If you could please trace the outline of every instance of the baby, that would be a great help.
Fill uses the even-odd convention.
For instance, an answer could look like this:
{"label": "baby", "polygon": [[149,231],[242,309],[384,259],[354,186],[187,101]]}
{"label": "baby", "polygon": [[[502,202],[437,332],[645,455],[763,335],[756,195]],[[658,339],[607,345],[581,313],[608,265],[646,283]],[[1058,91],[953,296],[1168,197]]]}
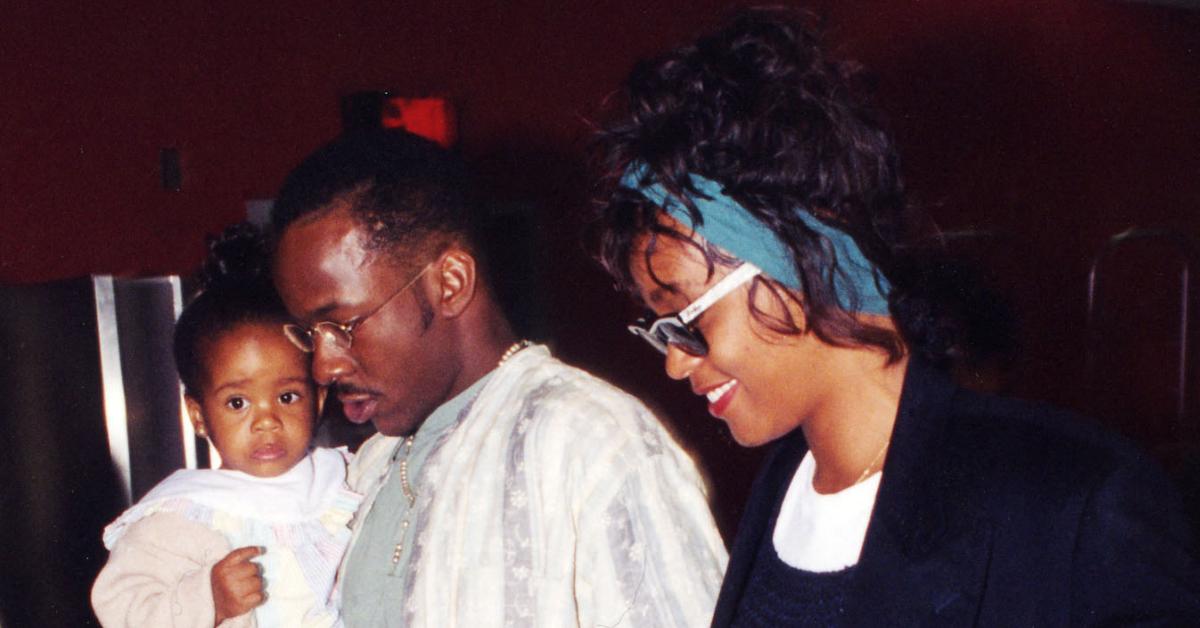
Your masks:
{"label": "baby", "polygon": [[347,525],[361,497],[345,488],[347,452],[311,447],[314,424],[324,392],[316,389],[309,372],[309,356],[291,344],[281,330],[289,320],[264,271],[261,238],[251,227],[243,225],[230,229],[214,244],[205,266],[203,291],[184,309],[175,329],[175,360],[185,391],[186,408],[197,433],[208,438],[221,456],[221,469],[179,470],[169,476],[104,530],[104,543],[111,553],[92,590],[92,604],[103,626],[281,626],[294,627],[341,626],[340,618],[331,598],[336,570],[351,535]]}

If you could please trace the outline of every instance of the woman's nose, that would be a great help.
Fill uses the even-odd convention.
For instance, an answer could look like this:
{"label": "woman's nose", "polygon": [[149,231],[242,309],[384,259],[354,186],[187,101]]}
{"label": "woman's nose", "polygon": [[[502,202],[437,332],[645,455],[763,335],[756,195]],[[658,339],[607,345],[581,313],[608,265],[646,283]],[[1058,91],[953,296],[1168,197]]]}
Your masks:
{"label": "woman's nose", "polygon": [[668,344],[665,362],[665,370],[668,376],[673,379],[680,380],[688,378],[704,358],[701,356],[692,355],[672,344]]}

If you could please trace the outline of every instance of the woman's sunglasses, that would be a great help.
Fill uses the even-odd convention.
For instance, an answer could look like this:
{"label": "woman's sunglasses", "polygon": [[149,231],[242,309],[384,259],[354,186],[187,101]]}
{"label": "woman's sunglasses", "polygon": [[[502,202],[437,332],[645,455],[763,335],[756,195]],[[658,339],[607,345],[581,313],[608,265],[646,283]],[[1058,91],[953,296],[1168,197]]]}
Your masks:
{"label": "woman's sunglasses", "polygon": [[680,312],[661,317],[647,325],[648,319],[643,318],[628,327],[631,333],[640,337],[657,350],[665,355],[672,344],[692,356],[705,356],[708,351],[708,345],[702,334],[692,324],[702,313],[719,300],[754,277],[761,273],[760,269],[749,263],[743,263]]}

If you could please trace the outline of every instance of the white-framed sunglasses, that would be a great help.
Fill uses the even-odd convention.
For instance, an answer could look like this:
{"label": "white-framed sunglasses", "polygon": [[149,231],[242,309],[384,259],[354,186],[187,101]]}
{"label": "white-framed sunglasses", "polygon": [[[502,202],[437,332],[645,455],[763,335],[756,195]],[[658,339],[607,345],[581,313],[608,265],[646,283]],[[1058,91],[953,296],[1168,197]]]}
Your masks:
{"label": "white-framed sunglasses", "polygon": [[670,345],[674,345],[686,353],[696,356],[705,356],[708,351],[708,345],[702,334],[692,324],[704,311],[734,290],[761,273],[761,270],[752,264],[744,262],[678,313],[670,314],[659,318],[648,324],[648,319],[643,318],[628,327],[630,332],[640,337],[661,353],[666,354]]}

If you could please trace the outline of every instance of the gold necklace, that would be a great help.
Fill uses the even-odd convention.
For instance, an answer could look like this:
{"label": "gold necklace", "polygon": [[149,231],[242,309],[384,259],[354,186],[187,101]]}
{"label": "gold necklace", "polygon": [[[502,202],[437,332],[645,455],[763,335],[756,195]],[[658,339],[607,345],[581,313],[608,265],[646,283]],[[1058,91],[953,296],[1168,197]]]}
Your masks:
{"label": "gold necklace", "polygon": [[887,449],[890,443],[890,439],[886,440],[881,448],[859,477],[854,484],[858,484],[864,481],[870,474],[873,467],[880,461]]}

